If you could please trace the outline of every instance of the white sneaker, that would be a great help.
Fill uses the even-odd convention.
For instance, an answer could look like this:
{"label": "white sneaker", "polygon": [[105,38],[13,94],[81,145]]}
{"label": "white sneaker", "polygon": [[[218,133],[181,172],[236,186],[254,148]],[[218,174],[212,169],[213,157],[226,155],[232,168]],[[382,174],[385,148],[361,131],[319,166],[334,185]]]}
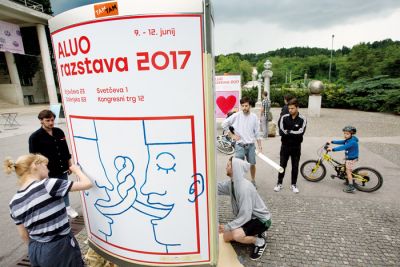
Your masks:
{"label": "white sneaker", "polygon": [[67,208],[66,206],[66,210],[69,217],[74,218],[78,217],[79,215],[72,207],[68,206]]}
{"label": "white sneaker", "polygon": [[294,193],[299,193],[299,190],[296,185],[291,185],[291,188]]}
{"label": "white sneaker", "polygon": [[274,191],[277,192],[279,192],[282,188],[283,190],[283,186],[281,184],[277,184],[274,188]]}

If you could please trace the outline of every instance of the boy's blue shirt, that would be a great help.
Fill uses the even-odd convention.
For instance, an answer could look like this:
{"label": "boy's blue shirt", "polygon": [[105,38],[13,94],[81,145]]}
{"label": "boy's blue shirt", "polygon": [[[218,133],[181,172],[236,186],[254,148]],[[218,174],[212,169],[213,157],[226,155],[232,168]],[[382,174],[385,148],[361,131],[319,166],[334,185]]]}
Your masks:
{"label": "boy's blue shirt", "polygon": [[340,140],[334,140],[333,139],[332,144],[341,144],[341,146],[338,146],[332,149],[332,151],[340,151],[345,150],[345,154],[346,160],[353,160],[358,158],[359,156],[359,152],[358,139],[356,136],[352,136],[350,139]]}

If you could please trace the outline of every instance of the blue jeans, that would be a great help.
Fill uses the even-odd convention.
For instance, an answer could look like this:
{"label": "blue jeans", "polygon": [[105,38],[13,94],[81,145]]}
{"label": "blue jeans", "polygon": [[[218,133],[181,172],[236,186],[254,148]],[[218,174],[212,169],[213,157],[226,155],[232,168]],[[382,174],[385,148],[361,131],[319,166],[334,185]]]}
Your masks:
{"label": "blue jeans", "polygon": [[268,138],[269,128],[268,129],[269,125],[268,127],[269,122],[267,117],[263,116],[261,116],[261,126],[263,134],[264,139],[265,138]]}
{"label": "blue jeans", "polygon": [[[66,207],[70,206],[70,202],[68,192],[67,195],[65,195],[63,199],[64,199],[64,202]],[[68,180],[68,173],[63,173],[63,174],[57,177],[54,178],[56,178],[64,180]]]}
{"label": "blue jeans", "polygon": [[256,164],[255,153],[255,145],[254,143],[248,144],[236,143],[235,146],[235,157],[243,160],[247,160],[251,165],[255,165]]}

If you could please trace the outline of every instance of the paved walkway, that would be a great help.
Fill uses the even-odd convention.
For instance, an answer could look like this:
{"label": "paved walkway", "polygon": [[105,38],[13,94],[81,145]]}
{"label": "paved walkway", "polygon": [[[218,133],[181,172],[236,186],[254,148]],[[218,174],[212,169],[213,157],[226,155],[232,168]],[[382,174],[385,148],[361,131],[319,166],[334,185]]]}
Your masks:
{"label": "paved walkway", "polygon": [[[360,165],[370,166],[379,170],[384,178],[384,183],[381,189],[373,193],[364,193],[346,194],[342,192],[342,181],[329,179],[332,170],[328,168],[327,178],[317,183],[309,183],[299,176],[298,181],[300,193],[295,195],[289,189],[290,180],[288,174],[285,178],[283,191],[276,193],[272,190],[276,182],[277,174],[271,167],[260,161],[257,164],[257,177],[258,190],[272,212],[273,224],[268,234],[268,246],[262,258],[254,263],[248,258],[250,247],[234,244],[240,260],[244,266],[394,266],[400,266],[400,199],[398,195],[400,188],[398,175],[400,171],[400,117],[394,115],[345,110],[323,109],[320,118],[308,118],[308,125],[303,145],[301,162],[316,157],[316,151],[328,140],[335,138],[342,138],[341,130],[344,125],[351,124],[357,127],[360,140]],[[0,173],[1,184],[0,189],[0,222],[2,226],[0,230],[0,266],[10,266],[26,252],[26,246],[22,244],[9,217],[7,204],[15,189],[15,181]],[[17,129],[4,131],[0,124],[0,158],[10,155],[14,157],[27,152],[27,139],[30,133],[39,127],[37,114],[45,105],[12,110],[19,113],[17,120],[22,125]],[[274,161],[279,162],[280,139],[276,137],[263,141],[264,153]],[[222,223],[229,221],[232,217],[229,199],[221,196],[218,203],[219,209],[219,218]],[[217,153],[217,180],[225,179],[225,166],[228,156]],[[86,250],[86,231],[82,230],[78,235],[82,250]],[[80,204],[78,193],[72,196],[72,205],[80,211]],[[274,119],[279,115],[279,109],[273,109]],[[340,160],[344,155],[336,152],[335,157]],[[65,123],[60,123],[60,127],[65,129]],[[0,108],[0,113],[9,111]],[[306,116],[308,110],[301,110]]]}

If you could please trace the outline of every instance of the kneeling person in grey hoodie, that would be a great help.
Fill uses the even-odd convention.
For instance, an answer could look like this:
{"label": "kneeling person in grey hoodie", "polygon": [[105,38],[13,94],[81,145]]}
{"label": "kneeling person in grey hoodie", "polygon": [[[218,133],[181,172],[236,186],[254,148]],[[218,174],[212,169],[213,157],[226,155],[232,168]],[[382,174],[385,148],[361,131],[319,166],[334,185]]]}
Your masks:
{"label": "kneeling person in grey hoodie", "polygon": [[231,179],[218,183],[218,195],[230,195],[233,213],[235,217],[234,220],[224,225],[219,225],[219,233],[223,233],[224,242],[234,241],[245,244],[253,244],[254,247],[250,256],[252,260],[258,260],[262,255],[266,246],[266,232],[271,224],[271,215],[266,206],[251,182],[245,178],[245,174],[250,168],[250,164],[240,159],[231,157],[228,162],[226,168],[227,175]]}

